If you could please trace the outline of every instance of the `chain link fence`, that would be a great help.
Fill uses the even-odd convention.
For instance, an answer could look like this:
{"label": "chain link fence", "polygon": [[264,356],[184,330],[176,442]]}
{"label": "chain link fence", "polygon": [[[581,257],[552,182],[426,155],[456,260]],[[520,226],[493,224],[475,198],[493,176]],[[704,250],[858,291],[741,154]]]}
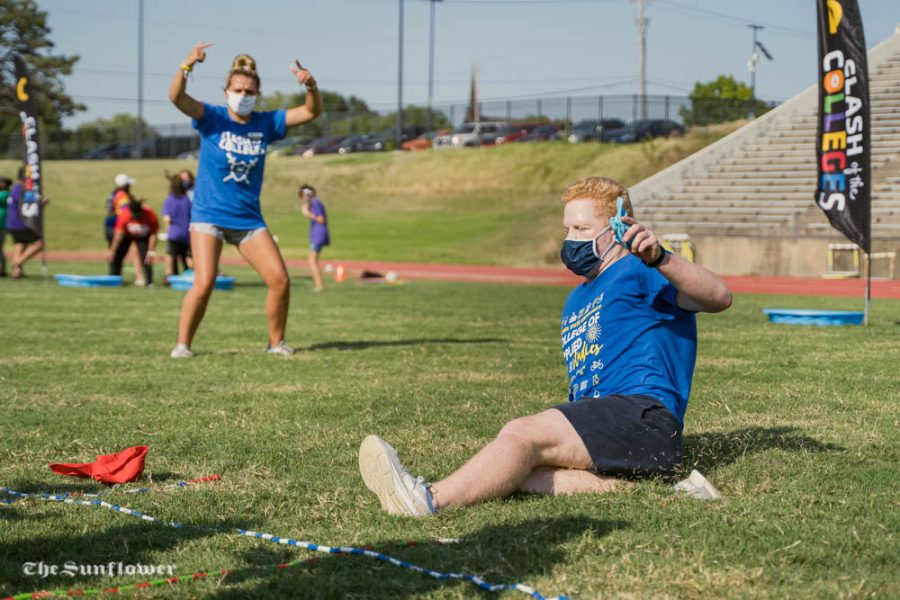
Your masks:
{"label": "chain link fence", "polygon": [[[496,100],[478,103],[478,117],[479,121],[548,121],[567,129],[582,120],[617,119],[627,123],[641,119],[668,119],[687,125],[703,125],[742,118],[754,113],[758,116],[773,106],[756,101],[756,110],[750,102],[718,99],[695,100],[682,96],[601,95],[591,96]],[[170,158],[196,156],[199,146],[199,138],[188,122],[176,124],[105,129],[85,128],[41,133],[42,157],[46,160],[73,159],[91,159]],[[291,137],[312,139],[319,136],[391,132],[396,124],[396,112],[372,111],[363,113],[327,112],[315,121],[291,131]],[[472,107],[466,102],[434,105],[431,116],[423,107],[404,108],[404,124],[419,129],[453,127],[474,120]],[[23,155],[22,138],[17,134],[0,139],[0,156],[15,159]]]}

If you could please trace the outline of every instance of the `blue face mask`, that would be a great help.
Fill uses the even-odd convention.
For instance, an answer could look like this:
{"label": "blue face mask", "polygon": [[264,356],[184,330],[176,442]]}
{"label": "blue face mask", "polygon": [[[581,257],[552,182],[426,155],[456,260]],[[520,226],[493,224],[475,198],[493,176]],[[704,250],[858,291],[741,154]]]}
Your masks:
{"label": "blue face mask", "polygon": [[597,239],[612,228],[608,226],[593,239],[585,241],[565,240],[562,246],[560,254],[561,260],[569,270],[579,276],[586,277],[597,271],[607,255],[617,242],[613,241],[602,254],[598,255],[595,248]]}

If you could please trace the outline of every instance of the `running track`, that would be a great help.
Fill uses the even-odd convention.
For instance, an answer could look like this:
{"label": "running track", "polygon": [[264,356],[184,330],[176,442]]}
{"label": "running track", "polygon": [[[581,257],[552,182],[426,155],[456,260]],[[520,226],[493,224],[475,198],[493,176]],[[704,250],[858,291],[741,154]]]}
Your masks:
{"label": "running track", "polygon": [[[401,280],[432,280],[563,286],[572,287],[582,280],[562,268],[529,268],[366,261],[348,261],[323,261],[334,265],[343,264],[349,278],[357,276],[365,269],[383,274],[393,270]],[[741,293],[820,296],[853,297],[863,298],[865,293],[865,281],[860,279],[833,280],[811,278],[737,276],[722,277],[734,292]],[[106,262],[106,254],[95,252],[49,252],[47,258],[49,263],[69,261]],[[874,280],[872,284],[872,298],[900,299],[900,280]],[[307,262],[303,259],[286,260],[289,268],[295,271],[307,271]],[[241,258],[223,257],[222,263],[234,265],[246,264]]]}

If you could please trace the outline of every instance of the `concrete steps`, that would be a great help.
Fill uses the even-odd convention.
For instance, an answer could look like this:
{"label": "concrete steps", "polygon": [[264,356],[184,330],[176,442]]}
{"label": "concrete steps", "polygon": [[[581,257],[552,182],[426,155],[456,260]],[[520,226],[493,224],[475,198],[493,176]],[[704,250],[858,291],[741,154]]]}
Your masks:
{"label": "concrete steps", "polygon": [[[721,273],[762,272],[752,238],[765,238],[766,274],[817,275],[826,270],[826,244],[844,237],[832,227],[814,199],[817,175],[816,150],[819,122],[817,110],[818,92],[815,85],[717,143],[631,188],[637,217],[660,235],[667,233],[687,233],[696,241],[701,263],[713,266]],[[900,252],[900,26],[896,35],[869,51],[870,85],[870,114],[872,229],[875,251],[892,250]],[[722,243],[733,244],[726,259],[719,250]]]}

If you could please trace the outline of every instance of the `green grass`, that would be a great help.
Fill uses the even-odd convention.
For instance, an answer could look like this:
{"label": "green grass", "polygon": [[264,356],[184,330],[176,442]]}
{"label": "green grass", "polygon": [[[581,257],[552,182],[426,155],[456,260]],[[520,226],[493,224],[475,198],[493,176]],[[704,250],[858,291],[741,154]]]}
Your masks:
{"label": "green grass", "polygon": [[[683,138],[630,145],[549,143],[515,144],[500,147],[412,153],[375,153],[346,156],[325,156],[307,160],[297,157],[268,158],[262,198],[264,214],[287,257],[306,257],[308,222],[300,215],[296,191],[302,182],[315,184],[328,209],[333,245],[325,251],[330,258],[519,265],[556,264],[561,230],[559,197],[567,184],[588,175],[610,175],[629,186],[711,143],[736,127],[729,125],[692,133]],[[102,250],[105,246],[102,231],[104,203],[116,174],[123,171],[138,179],[133,191],[148,198],[151,206],[159,212],[168,190],[164,172],[198,165],[195,161],[149,160],[141,161],[47,161],[44,166],[45,192],[53,201],[47,212],[47,235],[49,250]],[[0,160],[0,174],[14,174],[15,163]]]}
{"label": "green grass", "polygon": [[[83,461],[135,444],[149,444],[146,478],[155,486],[218,472],[222,481],[176,492],[112,496],[122,504],[164,519],[220,527],[242,527],[323,543],[347,545],[454,536],[461,544],[395,549],[394,555],[435,569],[473,571],[493,582],[525,582],[545,593],[566,593],[573,597],[780,598],[897,597],[900,593],[897,482],[900,442],[899,301],[875,301],[869,327],[822,328],[780,326],[767,323],[760,309],[769,306],[858,309],[859,300],[739,296],[730,312],[701,316],[698,368],[685,433],[687,468],[697,467],[722,489],[724,500],[708,503],[675,497],[662,482],[646,481],[623,493],[562,498],[519,496],[421,520],[390,517],[364,488],[356,468],[357,446],[365,434],[376,431],[395,445],[411,470],[432,479],[446,475],[494,436],[505,421],[563,400],[566,388],[557,325],[565,288],[415,282],[394,287],[348,283],[314,296],[309,279],[296,279],[288,340],[300,350],[291,360],[264,356],[263,288],[247,269],[229,268],[241,283],[233,293],[216,292],[195,344],[195,360],[169,360],[181,295],[168,289],[65,289],[33,276],[21,282],[0,281],[0,314],[4,314],[0,352],[0,484],[27,491],[97,490],[90,482],[54,476],[45,466],[52,461]],[[105,510],[31,501],[0,508],[0,593],[114,584],[101,577],[43,579],[22,575],[22,562],[174,564],[182,576],[203,568],[263,565],[306,556],[304,552],[235,536],[160,527]],[[366,558],[326,558],[308,567],[274,572],[248,571],[239,576],[141,592],[136,597],[293,597],[438,598],[489,597],[462,583],[441,583]],[[102,271],[102,265],[72,265],[73,272]]]}

